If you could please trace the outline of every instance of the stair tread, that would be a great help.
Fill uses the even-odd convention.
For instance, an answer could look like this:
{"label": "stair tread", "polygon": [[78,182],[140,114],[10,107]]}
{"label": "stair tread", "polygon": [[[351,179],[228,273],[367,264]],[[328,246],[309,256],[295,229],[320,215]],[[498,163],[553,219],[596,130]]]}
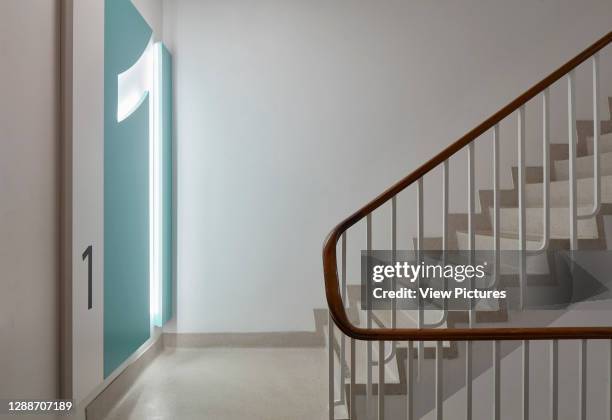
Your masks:
{"label": "stair tread", "polygon": [[[569,206],[569,182],[567,179],[550,181],[549,188],[550,195],[549,204],[551,208],[561,208]],[[579,207],[592,206],[594,194],[594,179],[592,175],[576,179],[577,203]],[[541,208],[543,204],[543,182],[525,184],[525,192],[526,208]],[[601,201],[604,203],[612,203],[612,173],[600,175],[600,181]],[[502,208],[509,208],[506,205]],[[515,201],[514,206],[518,206]]]}
{"label": "stair tread", "polygon": [[[569,209],[565,207],[550,208],[550,239],[567,239],[569,236]],[[518,235],[518,215],[519,209],[516,207],[507,207],[505,208],[500,208],[500,230],[506,234],[513,233]],[[542,208],[526,208],[526,231],[531,235],[542,235],[543,231],[543,213]],[[578,238],[583,239],[595,239],[599,238],[598,222],[596,218],[580,219],[577,224],[578,230]],[[580,206],[577,210],[578,215],[587,214],[592,210],[592,205],[588,206]],[[490,216],[492,223],[492,212]]]}
{"label": "stair tread", "polygon": [[[588,155],[587,155],[576,157],[576,162],[592,162],[594,158],[594,154],[590,154]],[[557,165],[562,166],[569,165],[569,159],[560,159],[562,160],[557,160],[554,162],[556,166]],[[612,151],[608,152],[600,152],[600,158],[612,158]]]}
{"label": "stair tread", "polygon": [[[500,231],[500,239],[507,239],[518,240],[519,236],[517,232],[507,231]],[[540,243],[542,240],[542,235],[534,234],[536,235],[527,233],[526,236],[526,242],[536,242]],[[494,232],[490,230],[477,230],[473,233],[477,236],[486,237],[494,237]],[[458,234],[467,235],[469,231],[460,229],[456,231]]]}
{"label": "stair tread", "polygon": [[[612,133],[607,133],[603,134],[600,134],[600,142],[608,142],[612,143]],[[594,138],[593,136],[588,136],[586,139],[587,144],[593,144]]]}
{"label": "stair tread", "polygon": [[[558,180],[550,181],[550,189],[562,187],[568,187],[569,182],[566,178],[562,180]],[[579,188],[581,184],[585,184],[592,185],[595,177],[591,176],[577,179],[577,187]],[[529,190],[533,190],[542,189],[543,182],[535,183],[526,184],[525,187],[526,191]],[[600,178],[609,182],[612,182],[612,174],[607,175],[600,175]]]}
{"label": "stair tread", "polygon": [[[587,213],[592,209],[592,205],[581,205],[577,206],[578,215],[582,212]],[[500,207],[500,212],[507,212],[518,211],[520,207]],[[554,212],[567,211],[570,209],[566,206],[562,207],[551,207],[551,213]],[[527,212],[542,211],[542,207],[526,207],[525,208]],[[490,211],[493,212],[493,208],[491,206]]]}

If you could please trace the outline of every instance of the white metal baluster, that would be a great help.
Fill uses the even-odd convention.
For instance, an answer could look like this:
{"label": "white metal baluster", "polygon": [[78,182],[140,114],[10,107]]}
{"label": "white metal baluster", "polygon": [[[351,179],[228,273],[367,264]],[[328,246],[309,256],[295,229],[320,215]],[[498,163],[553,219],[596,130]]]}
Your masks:
{"label": "white metal baluster", "polygon": [[[570,246],[570,250],[577,250],[577,196],[575,158],[576,160],[576,127],[575,104],[575,74],[572,70],[568,76],[568,136],[569,170],[568,182],[569,184],[569,206],[570,228],[569,232]],[[580,411],[582,415],[582,400]],[[583,387],[581,382],[581,393]]]}
{"label": "white metal baluster", "polygon": [[[474,144],[473,142],[468,145],[468,243],[468,249],[470,253],[470,264],[473,264],[473,256],[475,248],[474,215]],[[472,416],[472,387],[473,383],[472,364],[473,342],[468,340],[466,343],[466,419],[471,420]],[[470,298],[469,309],[469,327],[472,328],[475,321],[475,313],[473,307],[473,300]],[[470,278],[470,290],[474,287]]]}
{"label": "white metal baluster", "polygon": [[[577,222],[578,217],[577,212],[577,202],[576,167],[575,163],[576,155],[576,122],[575,99],[575,71],[571,71],[568,76],[568,110],[569,174],[570,236],[570,250],[575,250],[578,248],[577,237],[578,235]],[[579,415],[582,420],[586,418],[586,407],[585,403],[586,391],[586,382],[582,375],[586,375],[585,369],[586,363],[586,342],[582,340],[580,350],[580,394]]]}
{"label": "white metal baluster", "polygon": [[333,330],[334,328],[334,324],[330,311],[328,318],[328,352],[329,386],[328,393],[329,413],[328,411],[329,420],[334,420],[334,409],[335,405],[334,388],[334,351],[333,346],[334,334]]}
{"label": "white metal baluster", "polygon": [[[423,246],[424,213],[423,212],[423,180],[421,177],[417,182],[417,203],[418,213],[417,217],[418,221],[417,223],[418,227],[417,238],[417,265],[421,260],[421,253]],[[424,341],[418,341],[417,364],[417,376],[420,380],[422,365],[422,360],[424,357]],[[419,294],[418,305],[418,328],[421,329],[424,325],[424,303]],[[420,275],[417,281],[419,288],[420,286]]]}
{"label": "white metal baluster", "polygon": [[550,361],[550,381],[551,393],[550,404],[551,420],[557,420],[558,416],[558,379],[559,381],[558,372],[558,340],[551,340]]}
{"label": "white metal baluster", "polygon": [[550,122],[549,95],[549,91],[547,88],[543,94],[543,173],[543,205],[544,210],[543,223],[543,239],[541,247],[542,250],[546,250],[548,247],[550,235],[550,160],[549,156],[550,144],[550,132],[549,128]]}
{"label": "white metal baluster", "polygon": [[407,420],[414,420],[414,410],[413,405],[414,397],[414,383],[413,360],[413,341],[408,341],[407,344],[406,376],[407,376],[407,407],[406,405],[407,413]]}
{"label": "white metal baluster", "polygon": [[466,381],[466,420],[472,420],[472,350],[473,348],[472,341],[466,341],[466,375],[465,373]]}
{"label": "white metal baluster", "polygon": [[[493,186],[494,218],[494,250],[495,256],[494,277],[495,283],[497,286],[500,273],[500,228],[499,217],[500,213],[499,192],[499,126],[495,125],[493,132],[493,165],[494,169]],[[494,393],[493,420],[500,420],[500,396],[500,373],[500,341],[493,341],[493,348],[494,384]]]}
{"label": "white metal baluster", "polygon": [[609,371],[608,372],[608,409],[609,419],[612,420],[612,341],[611,339],[609,343],[610,345],[608,367]]}
{"label": "white metal baluster", "polygon": [[[392,199],[392,235],[391,239],[392,251],[392,259],[394,265],[397,260],[397,200],[395,195]],[[397,324],[397,300],[393,298],[392,303],[392,317],[391,324],[392,328],[396,328]],[[395,357],[396,351],[396,342],[392,340],[391,345],[391,351],[389,355],[390,356],[385,359],[385,363]],[[395,277],[393,279],[393,290],[396,290],[397,285],[397,281]]]}
{"label": "white metal baluster", "polygon": [[[544,212],[543,225],[543,240],[540,248],[534,252],[546,251],[549,245],[550,237],[550,161],[549,153],[550,145],[550,94],[548,88],[543,93],[543,191],[543,208]],[[551,384],[550,382],[551,392],[551,399],[550,403],[551,419],[556,420],[558,413],[558,340],[552,340],[551,345],[550,364],[551,362],[550,372]]]}
{"label": "white metal baluster", "polygon": [[[448,190],[449,182],[449,164],[447,159],[443,164],[443,197],[442,202],[443,212],[442,217],[443,221],[442,226],[442,265],[446,265],[446,254],[448,247],[448,220],[449,198]],[[443,388],[443,341],[438,341],[436,345],[436,416],[437,420],[442,420],[444,415],[443,412]],[[445,298],[443,306],[443,311],[447,311],[447,302]],[[446,280],[444,280],[444,288],[446,291]]]}
{"label": "white metal baluster", "polygon": [[522,419],[525,420],[529,420],[529,410],[530,382],[529,377],[530,379],[529,371],[530,373],[530,341],[524,340],[522,344],[523,364],[523,380],[522,389],[523,393],[522,398],[522,410],[523,408]]}
{"label": "white metal baluster", "polygon": [[[349,394],[346,398],[347,402],[346,403],[349,419],[352,419],[353,406],[355,401],[356,379],[356,347],[355,349],[356,344],[355,339],[351,338],[349,339],[350,346],[350,366],[349,370],[350,378],[350,383]],[[347,306],[348,298],[348,286],[346,280],[347,271],[346,267],[347,237],[346,231],[342,235],[342,268],[343,266],[342,278],[344,289],[343,301],[346,307]],[[343,385],[343,392],[345,392]]]}
{"label": "white metal baluster", "polygon": [[579,396],[580,400],[579,407],[580,412],[579,417],[580,420],[586,420],[587,406],[587,340],[584,339],[580,341],[580,349],[579,353],[580,361],[579,388],[580,386]]}
{"label": "white metal baluster", "polygon": [[570,227],[569,232],[570,246],[570,250],[577,250],[577,200],[575,164],[576,154],[576,124],[575,101],[575,72],[571,71],[568,76],[568,132],[569,142],[568,146],[569,158],[569,219]]}
{"label": "white metal baluster", "polygon": [[350,390],[348,403],[348,407],[349,419],[353,419],[353,414],[355,401],[356,381],[356,344],[355,339],[351,338],[350,341],[350,364]]}
{"label": "white metal baluster", "polygon": [[536,255],[546,251],[549,245],[550,239],[550,160],[549,156],[550,144],[550,129],[549,89],[546,89],[543,93],[543,158],[542,162],[543,172],[543,197],[542,201],[543,219],[543,237],[540,246],[534,250],[525,250],[525,255]]}
{"label": "white metal baluster", "polygon": [[[368,420],[371,416],[372,388],[372,341],[367,341],[367,352],[366,357],[367,371],[366,376],[367,380],[366,385],[366,417]],[[372,215],[368,214],[366,218],[367,230],[367,237],[366,239],[368,252],[372,250]],[[372,313],[370,298],[371,300],[370,293],[366,293],[367,325],[368,330],[372,328]]]}
{"label": "white metal baluster", "polygon": [[[443,200],[442,219],[443,220],[442,227],[442,247],[443,267],[446,263],[446,259],[447,253],[449,247],[448,228],[449,200],[449,162],[447,159],[443,164]],[[447,305],[447,301],[445,298],[444,303],[444,310],[448,311]],[[445,280],[444,285],[445,290],[448,284]]]}
{"label": "white metal baluster", "polygon": [[493,392],[494,396],[493,411],[493,420],[501,420],[500,414],[501,412],[500,408],[501,386],[501,376],[500,362],[501,358],[500,349],[500,341],[495,340],[497,341],[493,341],[493,364],[494,386]]}
{"label": "white metal baluster", "polygon": [[[441,315],[438,320],[427,323],[423,323],[423,327],[430,328],[437,328],[443,326],[446,322],[448,318],[448,301],[444,299],[441,311]],[[446,198],[443,197],[443,205],[448,202],[448,161],[444,161],[443,166],[443,185],[445,181],[447,186]],[[448,241],[446,237],[448,234],[443,231],[443,239],[442,248],[444,252],[442,256],[444,262],[446,258],[446,248],[448,248]],[[447,228],[448,224],[447,220],[448,210],[448,203],[445,208],[443,208],[443,230]],[[447,285],[447,281],[445,278],[444,283],[444,288],[446,291]]]}
{"label": "white metal baluster", "polygon": [[342,286],[343,288],[342,293],[342,297],[345,307],[348,306],[347,298],[348,288],[346,279],[347,275],[347,271],[346,267],[347,261],[347,235],[345,231],[341,236],[342,254]]}
{"label": "white metal baluster", "polygon": [[593,157],[594,161],[593,165],[594,175],[593,193],[594,199],[593,209],[590,213],[582,215],[578,215],[578,219],[585,219],[593,217],[597,215],[601,207],[600,165],[600,154],[599,147],[600,129],[599,106],[599,54],[597,53],[592,57],[593,75]]}
{"label": "white metal baluster", "polygon": [[594,153],[594,205],[593,214],[596,215],[599,211],[601,204],[601,191],[600,168],[600,150],[599,146],[600,136],[599,98],[599,53],[596,53],[593,58],[593,103],[594,135],[593,139]]}
{"label": "white metal baluster", "polygon": [[495,262],[494,273],[496,283],[500,274],[500,222],[499,179],[499,126],[495,125],[493,133],[493,165],[494,169],[493,188],[494,215],[494,242]]}
{"label": "white metal baluster", "polygon": [[[333,322],[330,314],[330,325],[329,350],[331,370],[330,373],[330,387],[331,389],[330,398],[334,398],[332,406],[341,405],[346,404],[345,380],[346,372],[346,349],[345,347],[346,337],[342,332],[340,338],[340,352],[339,356],[340,378],[340,398],[335,401],[334,379],[335,373],[333,369],[334,363],[334,349],[333,345],[334,341],[333,328]],[[341,235],[341,285],[340,289],[343,305],[346,305],[347,288],[346,277],[346,232]],[[334,415],[333,407],[330,410],[330,415]]]}
{"label": "white metal baluster", "polygon": [[[394,196],[391,201],[392,205],[392,219],[391,229],[392,235],[391,239],[392,259],[393,264],[395,264],[397,259],[397,209],[396,196]],[[397,349],[397,342],[392,341],[390,350],[384,359],[385,365],[395,358]],[[392,316],[391,321],[391,328],[396,328],[397,322],[397,303],[396,299],[393,299],[391,305]],[[396,279],[395,276],[392,280],[392,289],[396,291]],[[373,365],[378,366],[378,361],[373,361]]]}
{"label": "white metal baluster", "polygon": [[[341,336],[340,347],[340,355],[339,359],[340,367],[340,399],[336,401],[334,404],[341,405],[346,403],[345,381],[346,373],[346,337],[342,332]],[[344,306],[346,307],[347,297],[346,267],[346,232],[342,234],[341,239],[341,295]]]}
{"label": "white metal baluster", "polygon": [[[475,228],[474,224],[475,204],[474,195],[475,197],[475,189],[474,185],[475,177],[475,155],[474,144],[473,142],[468,145],[468,247],[470,254],[470,259],[474,258],[473,257],[476,245],[475,242]],[[469,317],[470,329],[474,320],[474,313],[471,303],[470,306]]]}
{"label": "white metal baluster", "polygon": [[443,420],[443,341],[436,341],[435,378],[435,396],[436,418],[438,420]]}
{"label": "white metal baluster", "polygon": [[[521,309],[524,309],[526,298],[526,283],[527,279],[526,272],[526,258],[525,254],[526,248],[526,230],[525,185],[525,107],[523,106],[519,109],[518,116],[518,187],[519,211],[518,219],[519,229],[519,263],[520,303]],[[523,359],[523,420],[528,420],[529,414],[529,340],[522,341]]]}
{"label": "white metal baluster", "polygon": [[526,220],[525,197],[525,144],[525,108],[523,105],[518,112],[518,192],[519,210],[518,217],[519,233],[518,237],[519,243],[519,273],[520,295],[520,304],[521,310],[524,309],[525,300],[526,278],[526,264],[525,260],[526,240]]}
{"label": "white metal baluster", "polygon": [[379,352],[378,375],[378,420],[384,420],[384,397],[385,375],[385,365],[384,360],[385,354],[384,341],[379,341],[379,347],[378,352]]}

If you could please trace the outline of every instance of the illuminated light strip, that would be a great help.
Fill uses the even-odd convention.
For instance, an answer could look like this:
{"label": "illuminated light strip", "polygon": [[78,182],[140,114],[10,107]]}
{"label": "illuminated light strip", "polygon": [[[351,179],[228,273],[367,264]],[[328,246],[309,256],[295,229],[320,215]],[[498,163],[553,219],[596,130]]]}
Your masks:
{"label": "illuminated light strip", "polygon": [[162,207],[163,203],[162,164],[162,137],[163,133],[162,108],[162,44],[151,39],[144,52],[129,69],[118,75],[118,94],[117,121],[122,122],[138,109],[148,96],[149,100],[149,252],[150,314],[152,323],[161,327],[162,298],[161,283],[163,265],[162,255],[163,233]]}
{"label": "illuminated light strip", "polygon": [[151,172],[150,181],[150,197],[151,201],[150,210],[150,235],[151,253],[150,257],[151,267],[150,302],[152,322],[156,325],[161,326],[161,281],[163,264],[162,257],[163,232],[162,217],[163,194],[162,175],[162,60],[162,46],[159,42],[152,45],[152,80],[150,118],[150,168]]}

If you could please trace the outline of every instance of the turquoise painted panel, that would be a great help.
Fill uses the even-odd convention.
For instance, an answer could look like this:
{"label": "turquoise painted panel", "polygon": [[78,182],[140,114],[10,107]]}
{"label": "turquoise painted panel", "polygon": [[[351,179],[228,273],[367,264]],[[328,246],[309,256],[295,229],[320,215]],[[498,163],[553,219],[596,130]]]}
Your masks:
{"label": "turquoise painted panel", "polygon": [[173,317],[173,287],[172,283],[173,275],[173,135],[173,122],[172,63],[171,54],[162,43],[162,95],[161,99],[162,107],[162,185],[163,193],[162,236],[163,240],[162,249],[163,268],[161,289],[162,293],[162,325]]}
{"label": "turquoise painted panel", "polygon": [[129,0],[105,0],[105,39],[104,172],[104,377],[108,376],[150,337],[149,261],[149,102],[147,97],[135,112],[120,123],[117,122],[118,87],[117,76],[132,66],[143,53],[153,32]]}

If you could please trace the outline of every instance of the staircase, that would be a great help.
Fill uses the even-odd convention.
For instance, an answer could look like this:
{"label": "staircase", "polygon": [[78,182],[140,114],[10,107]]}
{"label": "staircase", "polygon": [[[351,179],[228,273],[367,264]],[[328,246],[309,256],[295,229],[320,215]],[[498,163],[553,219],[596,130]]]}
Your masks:
{"label": "staircase", "polygon": [[[502,302],[497,311],[477,311],[361,310],[361,287],[347,280],[347,232],[360,221],[366,224],[367,237],[362,249],[372,250],[372,214],[384,204],[392,203],[392,250],[397,250],[396,197],[408,187],[417,185],[415,250],[514,250],[530,256],[546,250],[607,250],[611,248],[612,222],[612,97],[608,98],[608,117],[602,120],[600,108],[600,51],[612,42],[611,32],[381,195],[339,224],[327,237],[323,252],[326,293],[330,312],[328,339],[330,359],[329,419],[433,419],[476,419],[480,420],[521,419],[612,419],[612,332],[609,299],[577,304],[565,311],[509,311]],[[435,217],[423,206],[423,178],[436,168],[442,168],[442,236],[424,236],[424,217]],[[543,133],[539,140],[543,153],[542,166],[525,166],[525,105],[533,100],[542,105]],[[467,213],[449,213],[449,159],[467,148]],[[583,63],[593,68],[593,119],[576,121],[575,69]],[[567,138],[550,139],[550,87],[556,82],[567,84]],[[492,169],[493,188],[476,191],[474,176],[476,140],[493,142]],[[500,189],[500,140],[518,142],[517,166],[501,168],[512,172],[512,189]],[[522,287],[545,278],[555,282],[555,274],[545,268],[539,273],[534,264],[522,264],[514,281]],[[517,139],[500,139],[499,124],[514,116],[518,122]]]}

